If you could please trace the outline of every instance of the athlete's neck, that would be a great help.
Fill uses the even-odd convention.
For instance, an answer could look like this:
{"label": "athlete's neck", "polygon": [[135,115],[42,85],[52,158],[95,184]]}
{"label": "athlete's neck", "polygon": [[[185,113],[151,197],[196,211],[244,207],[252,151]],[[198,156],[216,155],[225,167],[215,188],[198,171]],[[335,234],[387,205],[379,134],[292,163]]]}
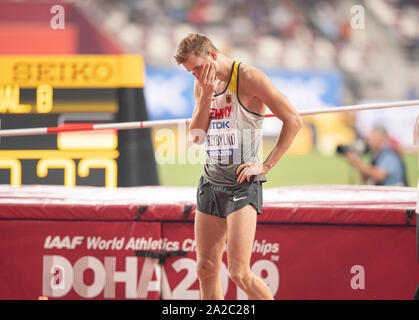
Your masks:
{"label": "athlete's neck", "polygon": [[218,65],[218,70],[216,74],[216,78],[222,81],[227,82],[229,81],[232,68],[233,60],[222,54],[219,54],[217,59]]}

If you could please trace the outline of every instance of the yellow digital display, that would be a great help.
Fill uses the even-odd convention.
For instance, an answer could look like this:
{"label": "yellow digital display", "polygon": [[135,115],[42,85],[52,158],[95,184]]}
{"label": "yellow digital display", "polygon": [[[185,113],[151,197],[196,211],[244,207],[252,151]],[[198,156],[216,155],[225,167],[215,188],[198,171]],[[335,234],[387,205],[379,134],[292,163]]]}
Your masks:
{"label": "yellow digital display", "polygon": [[36,102],[35,111],[31,104],[20,104],[20,87],[17,85],[4,85],[0,86],[0,113],[30,113],[34,111],[38,113],[48,113],[52,111],[53,107],[53,88],[49,85],[44,84],[36,87]]}
{"label": "yellow digital display", "polygon": [[38,86],[36,90],[36,111],[39,113],[47,113],[51,112],[53,105],[53,88],[49,85],[44,84],[39,86]]}
{"label": "yellow digital display", "polygon": [[[122,88],[142,88],[145,82],[143,57],[136,55],[84,55],[68,56],[64,55],[50,56],[35,55],[37,56],[0,56],[0,129],[65,126],[65,124],[114,122],[119,110],[117,89]],[[6,183],[17,187],[23,184],[61,184],[71,187],[78,185],[93,185],[113,188],[117,186],[119,152],[118,147],[118,134],[116,130],[106,130],[99,132],[64,132],[56,135],[0,138],[0,183]]]}

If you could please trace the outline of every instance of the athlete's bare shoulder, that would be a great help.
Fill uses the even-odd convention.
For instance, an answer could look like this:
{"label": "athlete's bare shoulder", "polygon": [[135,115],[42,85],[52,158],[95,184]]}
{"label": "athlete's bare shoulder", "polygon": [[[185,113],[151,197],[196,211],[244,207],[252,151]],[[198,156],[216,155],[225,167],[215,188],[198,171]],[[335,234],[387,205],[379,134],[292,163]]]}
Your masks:
{"label": "athlete's bare shoulder", "polygon": [[240,78],[244,80],[248,80],[258,75],[261,71],[255,67],[254,67],[247,63],[242,62],[240,65]]}
{"label": "athlete's bare shoulder", "polygon": [[246,63],[241,63],[240,66],[240,75],[239,75],[241,87],[247,91],[248,88],[251,92],[254,92],[255,86],[265,85],[270,81],[266,74],[259,69]]}
{"label": "athlete's bare shoulder", "polygon": [[241,63],[239,70],[239,93],[241,102],[250,110],[258,114],[265,114],[265,106],[269,102],[265,99],[265,95],[266,90],[272,90],[273,86],[266,74],[257,68],[250,65],[246,63]]}
{"label": "athlete's bare shoulder", "polygon": [[249,109],[260,114],[257,110],[261,104],[268,106],[271,111],[281,120],[287,119],[287,117],[293,117],[295,114],[295,110],[285,96],[280,92],[278,90],[266,74],[259,69],[243,63],[243,70],[240,64],[240,68],[239,83],[240,99],[243,103],[247,103],[249,105]]}

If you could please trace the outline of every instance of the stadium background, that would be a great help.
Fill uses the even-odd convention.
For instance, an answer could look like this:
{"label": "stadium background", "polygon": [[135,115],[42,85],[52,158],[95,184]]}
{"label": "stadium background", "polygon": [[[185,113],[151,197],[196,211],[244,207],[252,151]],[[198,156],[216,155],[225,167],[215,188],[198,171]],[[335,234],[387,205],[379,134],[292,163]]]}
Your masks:
{"label": "stadium background", "polygon": [[[189,32],[203,32],[213,39],[218,48],[230,56],[260,67],[299,110],[373,102],[418,99],[418,34],[418,1],[376,0],[354,1],[193,0],[81,1],[0,1],[0,129],[49,126],[65,127],[80,123],[170,119],[190,117],[193,109],[192,76],[174,63],[173,54],[180,39]],[[195,249],[193,230],[196,185],[202,171],[202,164],[187,163],[179,150],[186,127],[92,132],[66,132],[42,136],[1,137],[0,145],[0,299],[199,299],[199,288],[195,270]],[[418,282],[417,256],[419,245],[415,233],[417,188],[360,186],[362,182],[354,169],[335,152],[337,144],[351,144],[358,135],[364,136],[375,123],[383,124],[399,147],[406,162],[409,186],[416,187],[418,179],[418,150],[413,145],[413,130],[417,114],[417,107],[304,117],[304,126],[289,151],[269,174],[264,193],[264,213],[259,217],[250,268],[268,283],[276,299],[411,299]],[[270,151],[281,128],[281,121],[267,118],[264,126],[263,157]],[[246,299],[246,295],[229,279],[225,254],[221,272],[226,299]],[[99,84],[104,78],[113,80],[105,86]],[[139,81],[128,81],[134,73]]]}
{"label": "stadium background", "polygon": [[[65,29],[51,29],[51,2],[35,1],[0,1],[0,54],[14,55],[29,54],[113,54],[130,53],[142,55],[146,66],[145,100],[149,119],[168,119],[190,117],[194,106],[192,92],[193,78],[173,62],[173,55],[177,44],[184,35],[191,32],[203,32],[213,39],[217,47],[226,54],[259,67],[269,75],[275,84],[298,109],[418,98],[418,5],[417,1],[392,1],[388,0],[366,1],[220,1],[216,0],[136,1],[69,1],[61,2],[65,10]],[[413,147],[411,130],[416,114],[410,108],[403,110],[367,111],[363,112],[304,117],[305,126],[281,163],[270,172],[268,186],[312,184],[358,184],[363,183],[355,170],[343,159],[335,154],[336,145],[352,143],[357,134],[365,135],[374,123],[383,123],[402,148],[407,168],[409,186],[416,186],[418,174],[416,153]],[[103,114],[102,120],[111,118],[118,108],[114,90],[89,90],[82,92],[76,90],[54,98],[53,113],[94,112]],[[195,186],[202,169],[202,164],[168,164],[156,153],[159,181],[162,185]],[[264,157],[269,152],[280,130],[281,122],[270,118],[264,125]],[[355,29],[350,26],[356,11],[351,11],[355,5],[361,5],[365,14],[364,29]],[[21,102],[34,101],[34,93],[22,90]],[[2,169],[1,183],[7,183],[8,174],[6,169]],[[164,141],[153,140],[154,150]],[[7,112],[3,112],[3,123],[7,122]],[[78,184],[90,184],[79,179]],[[93,184],[104,185],[102,180]]]}

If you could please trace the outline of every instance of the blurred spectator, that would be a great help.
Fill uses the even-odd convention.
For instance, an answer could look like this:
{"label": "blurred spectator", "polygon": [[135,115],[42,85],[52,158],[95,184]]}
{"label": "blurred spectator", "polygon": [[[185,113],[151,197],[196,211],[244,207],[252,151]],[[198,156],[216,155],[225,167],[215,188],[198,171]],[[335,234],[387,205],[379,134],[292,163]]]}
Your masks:
{"label": "blurred spectator", "polygon": [[388,185],[407,186],[405,167],[402,159],[398,151],[398,147],[395,141],[391,140],[388,136],[384,127],[378,126],[371,130],[368,136],[368,145],[374,153],[373,158],[370,164],[365,164],[356,152],[350,151],[346,152],[345,155],[346,159],[356,168],[363,178],[368,184],[383,185]]}
{"label": "blurred spectator", "polygon": [[[347,16],[341,14],[337,0],[321,0],[313,2],[300,0],[229,0],[128,0],[124,1],[100,0],[91,3],[96,12],[101,12],[105,18],[104,26],[118,35],[128,50],[142,52],[149,65],[169,65],[172,61],[174,43],[178,42],[180,24],[182,32],[203,32],[220,41],[219,47],[223,50],[223,46],[235,47],[240,52],[248,52],[249,59],[263,57],[257,60],[268,67],[283,67],[293,69],[315,68],[320,67],[330,68],[336,66],[336,41],[347,42],[352,38],[348,25]],[[311,55],[311,47],[316,51]]]}
{"label": "blurred spectator", "polygon": [[[368,30],[353,30],[350,23],[352,6],[359,5],[358,1],[320,0],[174,0],[98,0],[89,2],[92,11],[101,16],[105,28],[115,34],[130,53],[139,53],[143,55],[148,65],[165,66],[173,66],[173,51],[180,38],[189,33],[201,32],[207,34],[222,51],[262,68],[281,68],[295,70],[340,68],[356,87],[362,88],[362,92],[353,92],[353,98],[368,98],[364,93],[370,87],[382,87],[381,95],[392,95],[384,87],[383,79],[380,73],[391,64],[399,69],[405,65],[406,58],[418,69],[419,25],[419,2],[415,0],[365,0],[362,5],[369,14],[366,24]],[[403,76],[400,72],[400,81],[393,79],[396,85],[389,86],[401,98],[405,93]],[[375,17],[374,22],[381,24],[372,26],[371,16]],[[415,72],[407,64],[406,72]]]}
{"label": "blurred spectator", "polygon": [[416,61],[418,57],[419,37],[419,2],[416,0],[367,0],[368,6],[378,19],[389,29],[389,33],[394,35],[396,41],[405,49],[407,57],[412,61]]}
{"label": "blurred spectator", "polygon": [[[228,1],[218,0],[133,0],[118,1],[107,0],[101,0],[92,2],[96,9],[105,11],[106,15],[105,26],[122,33],[131,33],[133,28],[123,29],[123,24],[135,24],[140,30],[158,26],[168,26],[170,31],[166,36],[166,41],[170,42],[172,47],[171,31],[170,27],[180,24],[190,24],[199,31],[211,34],[214,28],[223,28],[225,40],[232,41],[234,46],[240,45],[245,49],[251,51],[256,49],[252,40],[256,37],[260,39],[269,36],[275,37],[278,42],[298,36],[301,31],[310,33],[310,37],[304,37],[310,42],[305,45],[310,46],[315,39],[322,38],[330,41],[338,48],[343,43],[352,42],[352,32],[349,21],[349,7],[336,0],[319,0],[315,1],[293,0],[276,1],[272,0],[232,0]],[[396,31],[396,39],[410,52],[409,56],[413,57],[418,45],[419,29],[418,25],[419,17],[418,1],[412,0],[365,0],[371,10],[383,24]],[[163,62],[151,55],[147,58],[150,63],[160,64]],[[122,35],[130,46],[132,43],[131,37]],[[171,58],[172,52],[165,52],[161,54]],[[294,46],[290,46],[290,50],[294,50]],[[279,58],[276,63],[281,63]]]}

